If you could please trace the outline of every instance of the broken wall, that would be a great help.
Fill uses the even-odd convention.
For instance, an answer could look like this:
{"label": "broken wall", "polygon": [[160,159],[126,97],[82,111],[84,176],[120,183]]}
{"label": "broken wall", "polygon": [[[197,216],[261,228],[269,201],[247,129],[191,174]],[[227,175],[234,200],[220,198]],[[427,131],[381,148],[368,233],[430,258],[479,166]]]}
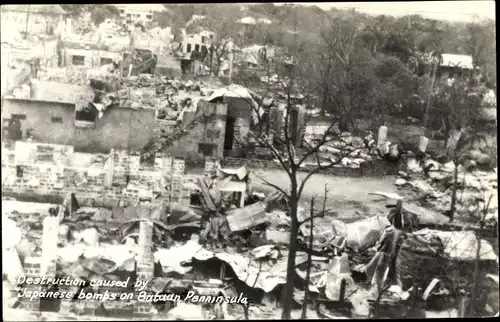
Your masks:
{"label": "broken wall", "polygon": [[114,107],[106,110],[101,118],[97,118],[94,127],[86,128],[75,127],[75,104],[15,99],[5,99],[2,108],[2,119],[10,119],[13,114],[24,115],[21,121],[21,128],[24,134],[29,130],[34,140],[40,142],[54,144],[70,145],[74,146],[75,150],[92,153],[107,153],[112,149],[119,149],[140,150],[153,139],[155,128],[155,111],[151,109],[135,109]]}
{"label": "broken wall", "polygon": [[162,136],[167,136],[173,134],[178,121],[174,120],[157,119],[155,120],[154,133],[154,138],[158,138]]}
{"label": "broken wall", "polygon": [[106,153],[113,149],[140,150],[153,139],[155,123],[155,111],[152,109],[135,109],[127,108],[113,107],[106,110],[101,118],[97,118],[95,124],[95,128],[74,128],[75,135],[75,139],[72,144],[77,150],[92,153]]}
{"label": "broken wall", "polygon": [[52,196],[64,196],[69,192],[74,192],[83,205],[111,207],[118,205],[121,199],[124,205],[135,204],[142,198],[152,198],[156,194],[169,195],[172,190],[172,181],[176,181],[176,197],[176,201],[180,201],[184,198],[189,199],[189,194],[183,189],[184,179],[184,160],[175,159],[167,155],[157,155],[154,166],[141,164],[139,154],[121,150],[113,151],[108,154],[94,154],[74,152],[72,146],[19,142],[13,144],[8,142],[2,142],[2,193],[9,194],[26,194]]}
{"label": "broken wall", "polygon": [[224,104],[213,104],[200,102],[197,109],[202,109],[203,115],[195,116],[194,122],[189,128],[184,135],[182,135],[169,147],[164,151],[175,156],[185,156],[188,150],[191,156],[200,158],[207,157],[223,157],[226,121],[227,106]]}

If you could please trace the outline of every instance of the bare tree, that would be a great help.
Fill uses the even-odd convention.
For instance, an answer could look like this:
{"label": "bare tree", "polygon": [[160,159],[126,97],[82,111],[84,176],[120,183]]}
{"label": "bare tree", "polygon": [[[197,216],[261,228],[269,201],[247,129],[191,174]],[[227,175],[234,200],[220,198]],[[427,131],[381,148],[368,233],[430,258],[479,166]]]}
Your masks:
{"label": "bare tree", "polygon": [[[289,319],[293,300],[295,273],[295,261],[298,245],[297,237],[299,228],[302,223],[298,218],[299,202],[306,184],[311,177],[340,163],[345,154],[322,161],[320,154],[321,148],[331,142],[340,139],[340,133],[334,129],[338,120],[333,120],[322,135],[314,142],[303,140],[302,145],[297,147],[297,133],[305,127],[306,121],[301,124],[297,124],[297,113],[298,105],[293,99],[295,91],[303,86],[302,71],[295,65],[289,65],[282,71],[289,76],[285,78],[280,77],[278,83],[285,96],[283,116],[284,121],[283,134],[273,142],[269,141],[266,136],[262,136],[254,131],[248,132],[260,144],[268,148],[289,178],[290,186],[288,190],[261,178],[265,184],[281,192],[288,202],[291,221],[289,251],[287,266],[287,275],[285,288],[282,318]],[[302,168],[310,159],[314,160],[303,180],[300,181],[298,175]]]}
{"label": "bare tree", "polygon": [[318,89],[318,94],[322,100],[323,110],[331,112],[340,117],[339,127],[344,131],[350,126],[355,127],[355,120],[364,112],[369,111],[373,104],[374,91],[377,87],[372,55],[362,45],[359,28],[351,22],[341,19],[337,19],[321,34],[322,42],[319,46],[311,46],[309,57],[309,75],[312,79],[311,85]]}

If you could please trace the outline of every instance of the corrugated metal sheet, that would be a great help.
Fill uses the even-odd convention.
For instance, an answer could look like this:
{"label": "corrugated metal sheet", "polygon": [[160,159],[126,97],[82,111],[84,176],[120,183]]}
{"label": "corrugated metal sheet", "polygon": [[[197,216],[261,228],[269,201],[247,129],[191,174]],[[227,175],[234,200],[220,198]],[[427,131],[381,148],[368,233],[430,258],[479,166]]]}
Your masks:
{"label": "corrugated metal sheet", "polygon": [[265,207],[263,203],[259,202],[242,208],[231,210],[226,213],[226,217],[230,228],[232,232],[248,229],[256,226],[263,223],[267,222],[267,215],[265,211]]}
{"label": "corrugated metal sheet", "polygon": [[[263,261],[259,259],[253,258],[248,254],[242,253],[216,252],[209,251],[205,249],[202,249],[195,254],[194,258],[201,261],[210,259],[214,257],[229,264],[237,276],[239,280],[244,281],[249,287],[262,289],[265,292],[271,292],[277,285],[286,283],[286,269],[288,256],[282,253],[283,257],[279,259],[277,263],[271,266],[267,260]],[[307,260],[307,255],[303,252],[298,252],[296,256],[295,263],[297,265],[304,264]]]}
{"label": "corrugated metal sheet", "polygon": [[[454,260],[471,261],[475,260],[476,256],[478,242],[474,231],[443,231],[427,229],[423,229],[415,234],[431,234],[440,238],[445,247],[444,253]],[[498,257],[490,243],[485,240],[481,240],[481,250],[479,255],[482,260],[487,260],[498,261]]]}

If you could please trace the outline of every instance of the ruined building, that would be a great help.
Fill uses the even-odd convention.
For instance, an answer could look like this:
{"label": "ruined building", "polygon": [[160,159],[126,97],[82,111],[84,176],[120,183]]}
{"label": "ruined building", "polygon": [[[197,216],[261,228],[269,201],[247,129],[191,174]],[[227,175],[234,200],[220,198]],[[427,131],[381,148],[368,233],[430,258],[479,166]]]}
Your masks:
{"label": "ruined building", "polygon": [[155,115],[154,109],[125,107],[119,105],[115,105],[100,113],[92,103],[95,95],[91,88],[77,85],[50,82],[32,81],[31,92],[28,97],[5,97],[2,104],[2,131],[6,130],[4,126],[9,124],[10,120],[17,120],[21,131],[15,131],[20,137],[12,138],[18,140],[31,138],[35,141],[39,142],[73,146],[77,151],[96,152],[108,152],[112,149],[120,149],[139,150],[153,138]]}

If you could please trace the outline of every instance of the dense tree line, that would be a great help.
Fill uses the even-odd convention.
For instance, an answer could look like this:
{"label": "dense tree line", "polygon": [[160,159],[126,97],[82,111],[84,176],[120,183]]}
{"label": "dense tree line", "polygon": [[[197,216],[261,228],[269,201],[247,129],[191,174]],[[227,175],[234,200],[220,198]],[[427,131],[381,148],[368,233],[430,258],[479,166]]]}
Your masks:
{"label": "dense tree line", "polygon": [[[161,27],[170,26],[179,41],[182,28],[189,32],[204,29],[214,31],[216,35],[210,52],[214,62],[212,68],[217,72],[228,52],[230,39],[239,47],[253,44],[277,46],[298,59],[303,88],[313,96],[324,114],[334,114],[340,118],[340,125],[344,131],[356,127],[355,120],[364,117],[380,124],[387,115],[410,116],[418,118],[442,119],[440,112],[444,110],[443,91],[457,91],[434,77],[432,67],[424,58],[427,52],[439,58],[440,53],[469,54],[473,57],[474,65],[482,70],[482,84],[496,91],[496,53],[494,21],[481,21],[466,23],[437,21],[417,15],[398,17],[365,15],[352,10],[347,11],[333,9],[326,11],[314,6],[286,5],[276,6],[270,2],[252,5],[230,4],[165,4],[166,11],[155,15],[154,23]],[[119,11],[113,5],[63,5],[64,9],[76,16],[87,12],[96,25],[106,18],[119,17]],[[459,106],[477,105],[478,96],[469,93],[479,93],[477,84],[461,85],[467,92]],[[271,24],[241,25],[237,20],[248,16],[269,19]],[[451,128],[449,118],[440,122],[432,122],[428,125],[437,131]],[[465,118],[472,120],[467,113],[457,113]],[[196,20],[195,16],[204,18]]]}
{"label": "dense tree line", "polygon": [[224,19],[230,18],[234,24],[230,27],[226,24],[214,28],[217,33],[228,33],[228,28],[241,31],[235,22],[242,17],[266,18],[274,22],[269,25],[257,25],[252,28],[246,28],[238,39],[246,43],[266,43],[293,49],[294,43],[313,45],[317,44],[323,29],[340,18],[354,24],[359,32],[358,36],[363,43],[363,47],[371,51],[372,55],[385,54],[396,56],[405,64],[419,52],[439,52],[472,55],[476,65],[483,70],[489,87],[496,88],[495,35],[495,21],[479,21],[470,23],[437,21],[417,15],[410,15],[396,18],[389,16],[369,16],[352,10],[348,11],[335,9],[325,11],[315,6],[288,5],[276,6],[270,2],[260,4],[246,5],[234,4],[230,5],[200,4],[165,4],[167,12],[157,15],[156,20],[161,26],[171,26],[176,33],[195,15],[204,15],[210,20],[220,19],[221,12],[225,13]]}

